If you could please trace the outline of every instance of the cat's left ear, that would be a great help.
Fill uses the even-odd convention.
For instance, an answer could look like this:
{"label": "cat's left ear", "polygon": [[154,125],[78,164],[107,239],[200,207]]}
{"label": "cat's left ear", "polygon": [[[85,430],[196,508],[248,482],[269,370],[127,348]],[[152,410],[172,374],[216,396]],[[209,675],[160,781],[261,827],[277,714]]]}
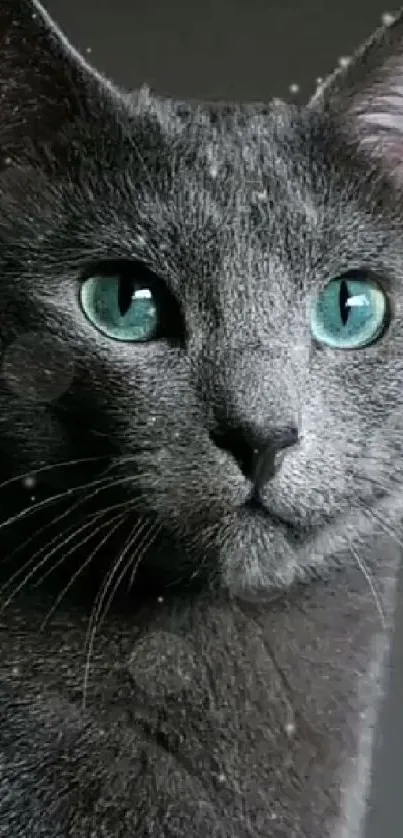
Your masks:
{"label": "cat's left ear", "polygon": [[90,115],[100,102],[106,102],[109,96],[116,95],[111,86],[94,70],[86,62],[70,44],[37,0],[0,0],[0,150],[2,154],[25,149],[37,143],[51,144],[55,135],[66,130],[71,122],[84,115]]}
{"label": "cat's left ear", "polygon": [[341,133],[361,151],[388,172],[399,186],[403,186],[403,10],[392,24],[382,26],[374,34],[356,53],[345,68],[337,70],[316,93],[310,103],[309,108],[325,112],[334,120]]}

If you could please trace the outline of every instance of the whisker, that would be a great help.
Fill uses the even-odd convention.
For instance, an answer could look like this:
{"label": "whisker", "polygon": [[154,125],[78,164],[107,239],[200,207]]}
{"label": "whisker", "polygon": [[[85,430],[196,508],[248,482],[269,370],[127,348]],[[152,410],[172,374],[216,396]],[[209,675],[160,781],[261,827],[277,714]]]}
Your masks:
{"label": "whisker", "polygon": [[[91,519],[70,534],[46,553],[39,563],[35,563],[35,566],[28,572],[20,583],[16,587],[3,604],[0,609],[0,616],[25,586],[35,575],[40,568],[45,566],[49,562],[53,555],[74,539],[83,531],[93,526],[93,520]],[[37,553],[32,560],[32,558],[7,581],[0,589],[0,598],[4,593],[32,563],[38,555]],[[60,566],[77,547],[75,544],[72,549],[65,553],[57,563],[53,565],[49,572],[44,574],[43,579]],[[93,531],[91,531],[89,535],[80,543],[83,544],[91,538]],[[116,508],[122,508],[125,504],[116,504]],[[113,508],[113,506],[103,512],[105,514]],[[131,505],[129,500],[127,506]],[[43,548],[38,553],[43,552]]]}
{"label": "whisker", "polygon": [[97,494],[106,489],[122,485],[129,482],[135,485],[136,481],[143,479],[148,475],[144,474],[140,476],[127,475],[117,478],[102,478],[83,485],[70,488],[43,500],[34,505],[27,508],[12,516],[0,524],[0,531],[18,521],[28,517],[60,500],[65,500],[72,495],[78,492],[87,490],[95,487],[95,490],[91,497],[93,497]]}
{"label": "whisker", "polygon": [[[30,580],[37,570],[44,566],[54,554],[78,535],[92,526],[93,522],[92,517],[91,520],[86,522],[78,528],[69,528],[68,535],[64,532],[61,533],[62,539],[60,541],[60,534],[48,544],[38,550],[22,567],[17,569],[7,581],[0,589],[0,598],[8,588],[34,563],[35,567],[25,578],[26,583]],[[38,564],[35,560],[45,552],[44,558]],[[53,543],[55,545],[49,552],[49,548]],[[100,517],[98,513],[95,517]],[[0,609],[1,614],[3,609]]]}
{"label": "whisker", "polygon": [[[96,598],[88,626],[86,642],[87,652],[83,683],[83,695],[82,710],[85,711],[87,690],[88,686],[90,663],[100,616],[105,600],[117,574],[118,574],[117,582],[113,590],[113,595],[115,594],[119,584],[127,571],[127,567],[124,563],[128,552],[137,537],[143,530],[146,525],[146,521],[140,521],[135,526],[129,535],[125,545],[113,566],[112,566],[105,579]],[[123,564],[124,565],[121,574],[118,573]]]}
{"label": "whisker", "polygon": [[128,585],[128,593],[132,589],[137,571],[142,559],[157,538],[162,528],[160,524],[155,524],[150,529],[149,535],[142,540],[138,546],[140,553],[135,555],[134,558],[135,562],[133,568]]}
{"label": "whisker", "polygon": [[362,573],[367,582],[381,620],[382,629],[386,631],[386,620],[380,596],[375,584],[374,580],[364,559],[358,552],[352,540],[349,537],[350,546],[350,550],[356,562],[359,569]]}
{"label": "whisker", "polygon": [[392,485],[395,490],[396,486],[401,486],[403,485],[401,481],[397,481],[394,476],[393,483],[381,480],[379,473],[376,477],[369,475],[365,475],[352,471],[351,474],[355,481],[363,482],[368,484],[376,489],[380,489],[388,493],[391,491]]}
{"label": "whisker", "polygon": [[[22,543],[18,545],[15,549],[0,560],[0,563],[8,563],[20,552],[45,531],[69,516],[83,504],[92,500],[97,495],[97,489],[93,493],[87,494],[80,498],[71,506],[57,517],[53,518],[49,521]],[[48,542],[47,546],[51,546],[59,536],[59,535],[54,539]],[[70,528],[66,529],[68,533]],[[41,549],[46,549],[46,546],[45,547]]]}
{"label": "whisker", "polygon": [[[10,563],[19,553],[39,536],[43,534],[49,527],[58,522],[58,518],[52,520],[38,530],[27,539],[16,547],[12,552],[7,554],[0,559],[0,564],[5,565]],[[33,557],[31,556],[27,563],[32,562],[32,558],[36,558],[45,550],[59,540],[63,534],[68,534],[76,525],[76,520],[73,523],[65,527],[61,534],[60,531],[50,540],[43,546],[36,551]],[[26,563],[23,567],[27,567]]]}
{"label": "whisker", "polygon": [[[125,512],[112,517],[112,518],[100,525],[94,533],[94,535],[98,534],[105,526],[110,526],[113,522],[117,520],[117,522],[100,541],[83,564],[76,570],[67,584],[59,594],[49,612],[40,627],[40,632],[44,629],[51,618],[57,609],[62,600],[74,584],[79,577],[94,559],[96,555],[105,543],[110,539],[113,534],[119,527],[125,518],[127,513]],[[82,546],[82,542],[78,546]]]}
{"label": "whisker", "polygon": [[[15,581],[36,562],[37,559],[50,548],[55,545],[57,550],[61,544],[63,537],[73,532],[77,534],[76,526],[77,527],[76,521],[61,532],[58,532],[53,538],[40,548],[32,555],[29,558],[23,565],[16,570],[12,576],[7,579],[7,581],[0,590],[0,596],[9,588],[13,581]],[[90,519],[96,518],[98,516],[94,515]]]}
{"label": "whisker", "polygon": [[111,455],[101,455],[103,456],[90,457],[61,461],[56,463],[48,464],[14,476],[0,483],[0,491],[5,488],[11,485],[19,482],[21,483],[32,476],[41,475],[50,471],[61,468],[66,468],[70,466],[90,463],[100,461],[104,459],[111,460]]}
{"label": "whisker", "polygon": [[364,501],[360,499],[359,504],[367,516],[371,519],[375,519],[384,533],[394,540],[397,545],[403,548],[403,540],[399,538],[388,521],[384,521],[378,513]]}
{"label": "whisker", "polygon": [[193,572],[190,577],[190,581],[194,581],[198,577],[200,576],[202,572],[208,561],[209,555],[209,550],[212,543],[214,544],[213,535],[209,538],[204,545],[204,550],[202,558],[199,561],[197,566]]}
{"label": "whisker", "polygon": [[[33,588],[36,588],[51,574],[71,555],[84,545],[98,531],[109,525],[110,520],[114,521],[117,516],[113,516],[112,519],[109,519],[105,522],[100,524],[96,530],[91,529],[89,535],[83,538],[78,544],[74,544],[56,563],[52,564],[51,568],[44,572],[40,578],[34,582]],[[126,507],[131,507],[130,500],[124,504],[116,504],[101,512],[96,515],[92,516],[91,520],[85,525],[76,530],[72,536],[70,536],[69,541],[77,536],[83,531],[92,527],[95,518],[103,517],[115,509],[123,509]],[[56,551],[60,550],[66,542],[63,542],[57,546]],[[119,513],[120,514],[125,515],[125,513]]]}
{"label": "whisker", "polygon": [[110,486],[114,485],[108,477],[108,481],[104,478],[82,486],[70,488],[48,498],[44,499],[12,516],[0,524],[0,530],[1,530],[9,526],[34,514],[42,509],[46,509],[46,508],[59,500],[65,500],[74,493],[80,491],[84,491],[90,488],[97,487],[106,483]]}

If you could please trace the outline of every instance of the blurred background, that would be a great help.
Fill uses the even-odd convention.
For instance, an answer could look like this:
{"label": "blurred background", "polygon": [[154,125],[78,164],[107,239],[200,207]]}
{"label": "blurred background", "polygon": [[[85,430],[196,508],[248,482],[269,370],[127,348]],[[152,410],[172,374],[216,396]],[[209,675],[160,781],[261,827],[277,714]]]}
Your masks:
{"label": "blurred background", "polygon": [[78,47],[89,51],[95,64],[118,82],[132,89],[146,82],[160,94],[217,99],[265,100],[274,96],[307,98],[315,86],[316,79],[330,72],[337,62],[348,57],[353,49],[380,23],[383,16],[394,12],[384,6],[381,0],[338,0],[332,3],[321,0],[187,0],[68,0],[43,0],[48,9],[59,21]]}
{"label": "blurred background", "polygon": [[[41,0],[76,46],[102,71],[126,88],[135,88],[146,82],[158,93],[181,97],[212,99],[269,100],[272,96],[305,102],[317,86],[317,80],[324,77],[340,62],[346,61],[355,47],[371,33],[383,20],[387,20],[397,9],[384,7],[382,0],[339,0],[333,3],[319,0],[176,0]],[[382,719],[375,769],[374,788],[366,838],[402,838],[403,834],[403,595],[397,620],[396,645],[391,668],[391,686]]]}

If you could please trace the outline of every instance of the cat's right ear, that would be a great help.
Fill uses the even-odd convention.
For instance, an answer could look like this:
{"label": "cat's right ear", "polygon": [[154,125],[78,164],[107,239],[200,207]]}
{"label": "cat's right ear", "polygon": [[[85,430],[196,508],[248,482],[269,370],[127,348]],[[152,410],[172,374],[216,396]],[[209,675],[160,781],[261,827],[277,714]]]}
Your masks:
{"label": "cat's right ear", "polygon": [[0,0],[0,153],[4,155],[23,152],[25,148],[37,143],[51,145],[55,136],[68,129],[69,124],[84,115],[89,116],[101,101],[106,103],[109,96],[116,94],[111,85],[92,69],[67,41],[40,3],[35,0]]}
{"label": "cat's right ear", "polygon": [[372,160],[394,179],[396,185],[403,186],[403,10],[391,23],[380,27],[374,34],[353,56],[347,66],[334,72],[319,89],[308,106],[330,116],[341,134],[365,156]]}

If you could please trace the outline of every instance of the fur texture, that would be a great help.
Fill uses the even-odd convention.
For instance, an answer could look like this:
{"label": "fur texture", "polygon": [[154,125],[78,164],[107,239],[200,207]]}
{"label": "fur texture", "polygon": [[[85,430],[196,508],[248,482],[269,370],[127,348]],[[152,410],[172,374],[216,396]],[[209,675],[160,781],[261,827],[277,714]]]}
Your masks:
{"label": "fur texture", "polygon": [[[276,101],[266,106],[188,103],[163,100],[145,90],[128,96],[89,68],[58,31],[40,5],[30,0],[2,0],[0,7],[0,338],[2,350],[0,377],[1,529],[5,566],[0,693],[0,835],[146,837],[355,838],[361,834],[369,776],[371,736],[391,622],[401,514],[402,474],[402,287],[403,19],[379,31],[346,69],[335,74],[305,108]],[[382,339],[363,350],[334,351],[314,343],[308,319],[312,300],[330,279],[363,269],[376,277],[389,297],[390,321]],[[138,344],[110,340],[91,325],[80,307],[80,287],[87,276],[106,264],[155,284],[163,311],[164,331],[159,340]],[[117,586],[138,569],[144,586],[130,613],[119,611],[98,628],[84,708],[80,707],[86,614],[76,605],[58,604],[49,634],[37,631],[51,604],[47,590],[30,590],[38,575],[55,572],[59,586],[67,553],[89,569],[90,587],[103,564],[88,551],[93,542],[108,565],[94,624]],[[259,506],[249,504],[255,481],[252,462],[256,452],[272,452],[276,470],[259,487]],[[22,541],[29,538],[27,564],[21,561]]]}

